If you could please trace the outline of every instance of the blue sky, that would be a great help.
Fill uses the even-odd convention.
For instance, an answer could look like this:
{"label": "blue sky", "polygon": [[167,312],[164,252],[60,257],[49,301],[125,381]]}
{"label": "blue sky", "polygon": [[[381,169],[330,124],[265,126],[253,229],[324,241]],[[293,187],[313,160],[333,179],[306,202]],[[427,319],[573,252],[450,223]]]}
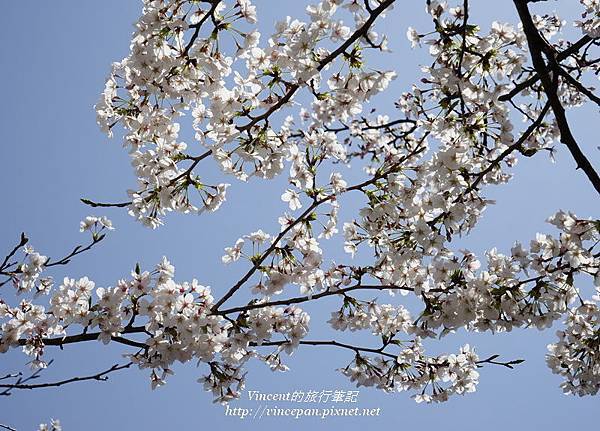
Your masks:
{"label": "blue sky", "polygon": [[[170,216],[165,226],[154,232],[139,225],[122,210],[93,211],[78,202],[82,196],[111,202],[124,199],[124,190],[134,184],[128,158],[118,139],[108,140],[97,128],[93,109],[112,61],[118,61],[127,54],[132,26],[140,11],[141,3],[135,0],[73,1],[46,2],[24,1],[4,3],[0,23],[0,52],[4,102],[0,106],[1,179],[3,193],[0,229],[3,249],[9,249],[22,231],[28,232],[32,245],[48,256],[58,256],[85,239],[78,231],[78,221],[91,213],[109,216],[118,228],[99,248],[74,260],[72,264],[53,273],[55,278],[88,276],[105,287],[128,275],[137,261],[148,268],[165,255],[177,266],[177,280],[196,278],[221,293],[246,269],[243,264],[226,268],[220,262],[222,250],[240,236],[260,228],[277,231],[277,218],[285,209],[279,197],[285,185],[285,175],[272,182],[254,181],[247,184],[232,183],[227,202],[218,213],[200,216]],[[241,425],[250,429],[327,429],[338,425],[352,431],[366,426],[405,427],[423,426],[465,430],[542,429],[550,430],[595,425],[598,399],[567,397],[559,390],[560,379],[552,375],[543,360],[547,344],[552,341],[555,328],[546,332],[520,331],[496,336],[460,333],[444,339],[444,347],[454,350],[467,341],[476,347],[481,356],[497,353],[507,359],[524,358],[526,362],[514,370],[490,367],[482,369],[478,392],[440,405],[416,405],[406,393],[392,394],[361,388],[358,407],[380,407],[383,414],[379,418],[285,419],[241,420],[224,416],[223,411],[195,380],[206,372],[193,363],[177,366],[167,385],[151,393],[147,372],[134,369],[112,375],[109,382],[75,384],[58,389],[18,392],[0,400],[0,422],[25,431],[54,416],[61,419],[66,430],[146,429],[163,430],[227,429]],[[572,210],[583,217],[598,215],[598,199],[580,171],[576,172],[568,153],[561,148],[556,165],[543,156],[522,160],[510,185],[489,192],[499,203],[487,211],[482,221],[466,244],[478,253],[493,246],[507,250],[514,240],[528,241],[538,231],[547,231],[544,219],[560,208]],[[290,372],[276,375],[259,363],[249,364],[247,389],[283,393],[296,390],[355,389],[337,370],[352,360],[351,354],[326,347],[304,348],[289,359]],[[394,68],[400,73],[391,90],[376,100],[380,111],[385,112],[401,92],[418,79],[418,64],[428,62],[424,51],[411,51],[404,34],[408,26],[430,29],[423,10],[424,0],[401,1],[380,28],[390,36],[393,54],[381,60],[381,66]],[[49,380],[93,372],[122,361],[122,347],[91,342],[47,353],[56,362],[43,376]],[[596,166],[600,166],[594,109],[587,107],[569,113],[576,136]],[[473,17],[484,25],[492,20],[515,22],[511,2],[472,1]],[[264,34],[275,18],[301,12],[303,2],[256,0]],[[332,299],[306,308],[312,315],[310,339],[330,337],[354,341],[351,334],[334,334],[322,327],[337,302]],[[0,375],[23,367],[25,356],[17,351],[0,356]],[[548,2],[566,18],[578,14],[578,1]],[[256,408],[245,396],[231,406]],[[371,338],[356,334],[360,344],[367,344]],[[218,176],[216,169],[209,169],[207,175]],[[591,286],[580,286],[588,294]]]}

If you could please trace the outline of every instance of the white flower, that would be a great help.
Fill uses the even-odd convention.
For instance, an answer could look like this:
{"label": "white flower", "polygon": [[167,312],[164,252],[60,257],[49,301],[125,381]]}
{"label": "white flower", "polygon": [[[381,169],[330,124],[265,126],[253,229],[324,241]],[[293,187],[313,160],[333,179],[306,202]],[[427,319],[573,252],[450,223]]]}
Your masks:
{"label": "white flower", "polygon": [[408,39],[411,43],[411,47],[414,48],[421,45],[420,44],[421,38],[417,31],[412,27],[409,27],[406,34]]}
{"label": "white flower", "polygon": [[245,237],[246,238],[253,242],[260,244],[266,241],[270,238],[270,235],[266,233],[259,229],[259,230],[250,234]]}
{"label": "white flower", "polygon": [[285,193],[281,196],[282,201],[287,202],[288,202],[289,206],[289,208],[293,211],[299,209],[303,206],[302,205],[300,201],[298,193],[290,189],[287,189]]}
{"label": "white flower", "polygon": [[91,216],[87,216],[85,219],[80,222],[80,232],[91,230],[95,228],[114,230],[113,224],[108,218],[104,216],[100,217]]}
{"label": "white flower", "polygon": [[335,193],[339,193],[343,191],[344,191],[347,186],[347,182],[343,179],[341,174],[337,172],[335,172],[330,175],[330,183],[334,192]]}
{"label": "white flower", "polygon": [[225,255],[221,258],[223,263],[227,264],[238,260],[242,253],[242,249],[245,241],[242,238],[238,239],[233,247],[225,247]]}

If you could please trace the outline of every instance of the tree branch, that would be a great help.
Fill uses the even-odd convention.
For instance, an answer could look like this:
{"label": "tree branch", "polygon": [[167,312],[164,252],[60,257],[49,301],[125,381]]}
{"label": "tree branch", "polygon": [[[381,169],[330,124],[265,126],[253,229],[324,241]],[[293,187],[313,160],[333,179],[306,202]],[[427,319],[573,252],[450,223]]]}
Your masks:
{"label": "tree branch", "polygon": [[[555,116],[561,137],[561,142],[566,145],[576,162],[578,168],[582,169],[592,184],[596,191],[600,194],[600,177],[590,162],[581,150],[570,129],[564,108],[557,93],[556,86],[549,72],[549,69],[553,71],[555,77],[561,72],[556,58],[552,53],[547,50],[546,44],[540,35],[533,21],[527,5],[527,1],[521,0],[513,0],[522,23],[524,32],[526,36],[534,67],[540,77],[546,94]],[[543,59],[543,51],[549,60],[550,68]]]}
{"label": "tree branch", "polygon": [[[534,73],[531,77],[520,83],[516,84],[514,88],[510,92],[500,96],[499,99],[501,101],[507,101],[513,98],[517,95],[522,91],[536,83],[540,78],[539,73]],[[586,35],[570,46],[564,50],[559,53],[556,57],[557,61],[562,61],[572,55],[576,53],[587,44],[593,41],[590,37]]]}
{"label": "tree branch", "polygon": [[[384,348],[375,349],[373,348],[360,347],[344,343],[341,343],[334,340],[327,341],[307,340],[300,340],[299,343],[300,345],[323,346],[333,346],[351,350],[358,354],[362,352],[379,354],[386,357],[397,359],[397,355],[392,354],[387,352],[384,352]],[[280,346],[291,343],[284,339],[283,341],[274,341],[264,342],[256,346]]]}
{"label": "tree branch", "polygon": [[[97,340],[101,333],[102,332],[96,332],[94,333],[83,333],[69,336],[52,338],[43,338],[42,341],[45,346],[58,346],[62,347],[64,345],[80,342]],[[119,336],[114,336],[110,338],[116,342],[134,347],[145,348],[145,344],[123,338]],[[145,328],[143,327],[128,327],[123,330],[122,334],[141,333],[145,332]],[[29,339],[18,339],[18,345],[24,345],[28,343]]]}
{"label": "tree branch", "polygon": [[477,177],[473,183],[467,188],[463,194],[463,196],[471,191],[476,189],[478,185],[488,173],[492,171],[504,158],[516,150],[519,150],[523,144],[541,124],[550,108],[550,104],[546,103],[536,120],[525,130],[518,140],[507,148],[497,157],[483,170],[477,174]]}
{"label": "tree branch", "polygon": [[[355,31],[345,42],[318,63],[316,70],[320,71],[324,68],[347,49],[355,42],[362,37],[367,34],[370,28],[374,23],[378,17],[382,13],[396,1],[394,0],[385,0],[375,9],[371,11],[369,17],[360,28]],[[300,84],[292,84],[284,95],[272,106],[264,113],[254,118],[248,123],[242,126],[236,127],[240,131],[248,130],[259,122],[266,119],[288,102],[300,87]]]}
{"label": "tree branch", "polygon": [[122,365],[116,364],[104,371],[92,375],[80,377],[76,377],[54,382],[35,384],[21,384],[17,383],[13,384],[0,384],[0,388],[5,388],[9,390],[14,389],[25,389],[29,390],[41,388],[56,387],[62,386],[70,383],[90,380],[103,381],[108,380],[107,374],[127,368],[128,368],[134,363],[130,362]]}
{"label": "tree branch", "polygon": [[95,202],[85,198],[81,198],[80,201],[86,205],[90,206],[91,207],[120,207],[118,208],[126,207],[131,204],[131,201],[116,203],[107,203]]}
{"label": "tree branch", "polygon": [[[361,290],[373,290],[380,291],[388,289],[391,290],[398,290],[414,292],[414,289],[406,286],[386,285],[365,285],[359,284],[353,286],[336,290],[328,290],[317,294],[291,298],[280,300],[261,303],[253,303],[243,306],[235,307],[215,312],[214,314],[223,315],[263,308],[272,306],[276,306],[296,304],[318,299],[325,297],[337,295],[343,295],[349,292]],[[428,292],[443,292],[443,289],[432,289]]]}
{"label": "tree branch", "polygon": [[20,248],[27,244],[27,242],[30,240],[26,237],[25,233],[21,233],[20,240],[18,244],[7,254],[3,261],[0,265],[0,272],[11,265],[9,263],[10,258],[12,258]]}
{"label": "tree branch", "polygon": [[[301,215],[284,229],[274,240],[272,244],[261,256],[241,279],[218,301],[212,306],[212,312],[216,313],[219,307],[231,297],[260,267],[264,261],[277,247],[280,240],[295,226],[304,220],[308,216],[321,204],[335,198],[338,194],[332,194],[314,201]],[[387,170],[376,175],[370,179],[363,182],[347,188],[342,193],[350,191],[359,190],[371,184],[395,171],[402,162],[408,158],[422,151],[425,147],[419,147],[414,151],[404,157]]]}
{"label": "tree branch", "polygon": [[575,88],[580,92],[587,96],[593,102],[600,106],[600,97],[597,96],[590,90],[581,83],[574,78],[566,71],[561,67],[559,65],[558,70],[561,76],[563,76],[568,83]]}

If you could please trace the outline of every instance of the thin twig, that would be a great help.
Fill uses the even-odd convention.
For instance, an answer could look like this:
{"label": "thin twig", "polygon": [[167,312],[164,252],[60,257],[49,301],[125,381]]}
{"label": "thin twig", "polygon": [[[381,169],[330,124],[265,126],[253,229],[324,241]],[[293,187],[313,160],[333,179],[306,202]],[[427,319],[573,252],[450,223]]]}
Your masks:
{"label": "thin twig", "polygon": [[71,383],[91,380],[102,381],[108,380],[107,374],[130,367],[134,362],[130,362],[122,365],[116,364],[108,369],[92,375],[80,377],[75,377],[59,381],[36,384],[0,384],[0,388],[15,389],[23,389],[30,390],[35,389],[62,386]]}
{"label": "thin twig", "polygon": [[[539,81],[540,77],[538,73],[534,73],[531,77],[520,83],[516,84],[512,90],[507,93],[500,96],[499,99],[501,101],[507,101],[513,98],[521,92],[526,89],[530,87]],[[564,50],[559,53],[556,57],[557,61],[562,61],[574,54],[578,52],[584,46],[593,41],[590,37],[586,35],[576,42]]]}
{"label": "thin twig", "polygon": [[[274,301],[259,303],[253,303],[243,306],[235,307],[215,312],[215,314],[222,315],[230,314],[238,312],[243,312],[251,310],[274,306],[289,305],[315,300],[325,297],[337,295],[343,295],[349,292],[363,290],[374,290],[378,291],[387,290],[399,290],[403,291],[414,292],[414,289],[406,286],[388,285],[368,285],[358,284],[353,286],[336,290],[329,290],[312,295],[297,297]],[[445,290],[435,288],[437,289],[431,289],[427,292],[442,292]]]}

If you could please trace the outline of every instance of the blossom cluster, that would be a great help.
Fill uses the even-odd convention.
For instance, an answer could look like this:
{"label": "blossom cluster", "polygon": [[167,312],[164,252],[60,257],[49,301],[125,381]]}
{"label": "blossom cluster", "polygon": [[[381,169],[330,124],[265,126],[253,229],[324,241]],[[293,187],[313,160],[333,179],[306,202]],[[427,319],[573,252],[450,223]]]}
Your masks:
{"label": "blossom cluster", "polygon": [[8,280],[3,281],[0,286],[10,281],[13,285],[19,294],[21,294],[35,290],[36,295],[43,295],[48,294],[54,285],[54,279],[50,276],[46,276],[42,277],[42,273],[49,267],[68,264],[71,258],[81,253],[90,249],[105,238],[107,231],[114,230],[112,223],[109,219],[103,216],[102,217],[88,216],[80,224],[80,232],[84,232],[89,231],[91,235],[91,242],[87,246],[79,245],[68,255],[60,259],[53,261],[48,257],[36,252],[34,248],[27,244],[29,240],[22,234],[20,246],[23,246],[23,255],[20,261],[15,262],[11,262],[10,259],[18,250],[18,246],[7,257],[0,267],[0,276],[8,277]]}
{"label": "blossom cluster", "polygon": [[585,302],[578,307],[571,309],[566,319],[566,329],[557,331],[558,342],[548,345],[549,353],[547,357],[547,363],[554,373],[562,376],[564,380],[561,386],[564,392],[568,394],[575,394],[580,396],[591,395],[596,395],[600,389],[600,308],[596,302]]}
{"label": "blossom cluster", "polygon": [[360,302],[353,298],[346,298],[344,305],[339,311],[332,312],[332,316],[328,323],[336,330],[348,330],[353,331],[365,329],[370,329],[374,335],[380,335],[386,337],[392,337],[401,332],[410,334],[414,330],[413,321],[408,310],[402,306],[397,307],[390,304],[378,304],[375,302]]}
{"label": "blossom cluster", "polygon": [[[256,351],[256,347],[278,334],[285,345],[283,350],[291,354],[308,331],[309,315],[296,306],[260,308],[245,314],[243,320],[234,321],[212,311],[214,300],[210,288],[202,285],[196,280],[180,283],[174,281],[174,266],[165,258],[151,271],[143,271],[137,265],[130,278],[119,280],[114,287],[98,287],[86,277],[77,280],[66,277],[57,290],[49,291],[49,309],[24,298],[12,308],[5,300],[0,300],[0,318],[3,322],[0,331],[0,353],[21,345],[24,352],[32,358],[31,365],[34,369],[48,366],[43,356],[48,345],[60,345],[87,339],[93,331],[97,331],[92,337],[104,343],[115,342],[139,347],[139,351],[130,355],[130,360],[141,368],[151,368],[150,380],[153,388],[163,384],[174,362],[186,362],[195,359],[208,364],[211,370],[210,376],[202,380],[222,402],[237,396],[231,382],[237,379],[239,387],[243,382],[242,365],[252,357],[262,360],[273,368],[284,369],[283,365],[277,365],[279,353],[264,356]],[[122,337],[127,334],[137,334],[145,336],[141,341],[126,340]],[[80,333],[74,332],[75,328],[81,328]]]}
{"label": "blossom cluster", "polygon": [[45,423],[40,424],[38,430],[39,431],[62,431],[62,427],[59,419],[52,419],[49,424]]}
{"label": "blossom cluster", "polygon": [[479,374],[477,370],[478,357],[468,344],[462,347],[458,354],[453,354],[430,357],[425,356],[421,341],[417,338],[408,346],[403,349],[395,360],[357,356],[353,362],[343,369],[342,373],[361,386],[374,386],[387,391],[400,391],[413,390],[417,392],[413,397],[417,403],[424,402],[440,402],[447,401],[450,395],[474,392],[478,383]]}
{"label": "blossom cluster", "polygon": [[[323,131],[323,124],[339,119],[346,121],[362,111],[362,104],[387,87],[395,73],[362,70],[362,44],[385,49],[385,39],[369,29],[372,20],[390,7],[393,1],[387,0],[373,10],[356,1],[328,0],[306,7],[309,22],[288,18],[276,24],[267,46],[260,47],[260,33],[251,27],[257,21],[255,8],[249,0],[236,0],[233,5],[217,0],[211,2],[146,0],[131,43],[131,55],[114,65],[104,91],[96,107],[98,123],[109,135],[118,123],[126,130],[124,142],[129,149],[139,188],[130,192],[129,212],[148,226],[156,227],[162,223],[161,217],[168,211],[197,212],[217,210],[224,200],[228,184],[207,185],[194,171],[197,163],[211,155],[224,172],[245,181],[250,175],[269,179],[283,171],[284,161],[297,159],[301,153],[297,145],[289,142],[289,130],[285,124],[279,132],[269,124],[269,115],[292,101],[297,90],[306,87],[316,96],[313,105],[315,119],[322,127],[314,126],[305,141],[318,158],[344,158],[345,149],[333,134]],[[180,119],[191,111],[197,144],[189,145],[180,141]],[[326,80],[327,89],[321,90],[321,73],[342,53],[347,64],[345,73],[339,72]],[[311,166],[296,162],[290,169],[305,179]],[[348,26],[336,16],[339,8],[351,14],[355,25]],[[200,194],[200,202],[196,204],[189,194],[191,188]],[[340,49],[331,51],[325,42],[340,43]],[[235,54],[224,52],[222,45],[236,47]],[[197,155],[187,154],[203,146],[207,151]],[[355,41],[350,55],[344,51]],[[366,41],[361,42],[358,36],[364,34]]]}

